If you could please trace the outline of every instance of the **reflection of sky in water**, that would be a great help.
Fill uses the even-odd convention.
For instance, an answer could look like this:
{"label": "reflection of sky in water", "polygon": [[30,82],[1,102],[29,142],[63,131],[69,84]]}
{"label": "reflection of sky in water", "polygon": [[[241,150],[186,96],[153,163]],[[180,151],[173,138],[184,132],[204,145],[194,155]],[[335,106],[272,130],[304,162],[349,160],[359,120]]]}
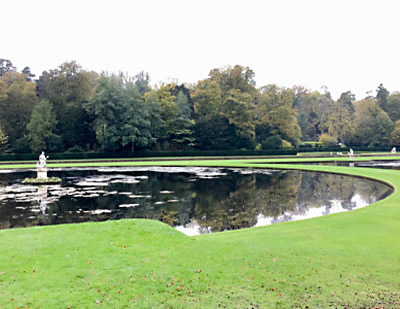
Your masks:
{"label": "reflection of sky in water", "polygon": [[[329,206],[313,208],[309,208],[306,212],[300,214],[290,213],[285,213],[282,215],[277,217],[267,216],[260,214],[257,216],[257,220],[256,227],[269,225],[275,223],[287,221],[294,221],[308,219],[325,215],[330,214],[343,212],[350,210],[343,207],[342,201],[338,200],[331,200]],[[358,194],[356,194],[351,198],[351,203],[355,205],[352,210],[364,207],[370,204]]]}
{"label": "reflection of sky in water", "polygon": [[[350,210],[342,207],[342,201],[338,200],[330,200],[330,206],[323,207],[311,208],[307,209],[307,211],[300,214],[291,213],[289,212],[277,217],[269,216],[265,216],[260,213],[257,217],[257,223],[253,226],[257,227],[270,225],[276,223],[288,221],[295,221],[313,218],[323,216],[329,214],[344,212]],[[193,236],[212,232],[211,227],[203,228],[195,222],[193,221],[188,224],[180,226],[176,226],[175,228],[180,231],[189,236]],[[355,205],[352,210],[364,207],[370,204],[358,194],[356,194],[351,198],[351,203]]]}
{"label": "reflection of sky in water", "polygon": [[207,233],[211,233],[211,228],[209,227],[202,227],[194,221],[191,221],[191,222],[185,225],[176,226],[175,228],[179,231],[187,235],[188,236],[193,236]]}
{"label": "reflection of sky in water", "polygon": [[127,218],[148,218],[162,221],[189,235],[193,235],[265,225],[284,221],[299,220],[363,207],[391,193],[391,189],[379,183],[366,180],[337,175],[290,171],[277,171],[258,169],[233,169],[193,167],[125,167],[117,168],[51,169],[52,176],[60,176],[63,180],[62,185],[36,186],[22,185],[21,181],[26,177],[33,177],[35,170],[0,170],[0,228],[94,221],[113,220]]}

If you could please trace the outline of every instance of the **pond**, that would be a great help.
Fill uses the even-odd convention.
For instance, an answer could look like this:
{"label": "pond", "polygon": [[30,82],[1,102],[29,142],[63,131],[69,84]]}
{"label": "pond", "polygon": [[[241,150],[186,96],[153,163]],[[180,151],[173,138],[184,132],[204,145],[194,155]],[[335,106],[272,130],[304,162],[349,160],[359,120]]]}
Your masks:
{"label": "pond", "polygon": [[384,198],[392,193],[392,189],[384,184],[369,180],[346,176],[322,173],[293,171],[278,171],[262,169],[235,169],[192,167],[130,167],[118,168],[51,169],[48,176],[56,176],[64,179],[61,185],[32,186],[21,184],[22,180],[27,177],[36,177],[34,170],[0,170],[0,229],[93,221],[115,220],[125,218],[148,218],[162,221],[189,235],[238,229],[307,218],[360,208]]}

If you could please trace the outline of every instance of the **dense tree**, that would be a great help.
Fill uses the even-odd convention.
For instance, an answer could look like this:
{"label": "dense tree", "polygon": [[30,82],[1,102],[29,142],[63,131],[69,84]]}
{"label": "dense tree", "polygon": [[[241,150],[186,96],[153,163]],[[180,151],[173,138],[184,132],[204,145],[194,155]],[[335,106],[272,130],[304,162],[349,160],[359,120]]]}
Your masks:
{"label": "dense tree", "polygon": [[393,123],[387,114],[380,108],[375,99],[371,98],[359,101],[354,103],[355,115],[354,121],[355,127],[354,133],[351,139],[351,143],[357,145],[381,146],[389,144],[390,136],[393,129]]}
{"label": "dense tree", "polygon": [[394,125],[394,128],[391,134],[390,143],[391,145],[400,146],[400,120],[397,120]]}
{"label": "dense tree", "polygon": [[57,137],[54,133],[56,126],[57,121],[55,115],[52,104],[47,100],[43,99],[38,102],[33,110],[32,115],[30,121],[27,125],[28,132],[27,137],[31,150],[35,153],[39,153],[40,151],[49,150],[49,143],[51,143],[51,140],[57,139]]}
{"label": "dense tree", "polygon": [[152,91],[148,92],[144,95],[145,105],[146,112],[149,118],[150,124],[150,130],[152,134],[153,140],[156,143],[159,138],[161,137],[162,133],[162,129],[164,125],[162,117],[162,108],[160,104],[159,97],[156,91],[152,90]]}
{"label": "dense tree", "polygon": [[261,96],[259,97],[259,101],[257,105],[257,141],[261,143],[270,136],[276,135],[281,137],[281,139],[289,141],[293,145],[298,145],[301,137],[301,129],[297,122],[297,113],[293,108],[294,94],[291,89],[280,88],[275,85],[269,85],[261,88]]}
{"label": "dense tree", "polygon": [[378,112],[378,113],[373,119],[372,124],[371,122],[372,138],[371,145],[374,146],[384,146],[389,144],[390,139],[390,135],[393,129],[393,123],[390,119],[386,112],[382,110]]}
{"label": "dense tree", "polygon": [[192,94],[192,97],[194,101],[194,109],[195,117],[196,121],[202,122],[206,122],[220,113],[220,111],[222,100],[222,95],[220,87],[217,82],[213,81],[209,79],[206,79],[197,83]]}
{"label": "dense tree", "polygon": [[235,130],[234,126],[229,124],[228,120],[222,116],[221,110],[222,106],[222,94],[221,89],[218,83],[210,79],[206,79],[198,82],[193,91],[192,96],[194,103],[195,134],[197,147],[203,149],[229,149],[234,147],[231,138],[235,134]]}
{"label": "dense tree", "polygon": [[151,131],[151,124],[149,110],[145,108],[145,104],[140,92],[141,88],[131,82],[126,82],[123,91],[124,94],[122,102],[123,107],[125,110],[122,116],[122,136],[121,145],[124,147],[129,144],[131,145],[131,151],[133,152],[136,147],[141,147],[143,148],[153,144],[155,141]]}
{"label": "dense tree", "polygon": [[0,81],[0,120],[3,126],[3,129],[8,136],[8,141],[11,147],[13,148],[17,141],[24,136],[26,130],[26,126],[30,119],[32,111],[37,101],[35,86],[34,82],[27,81],[26,77],[24,74],[12,71],[2,74]]}
{"label": "dense tree", "polygon": [[400,119],[400,92],[394,92],[389,95],[387,99],[387,106],[388,112],[387,112],[392,121],[395,122]]}
{"label": "dense tree", "polygon": [[[254,122],[254,105],[258,92],[255,86],[254,78],[255,74],[250,68],[237,65],[235,66],[212,70],[209,75],[211,81],[216,82],[221,90],[221,101],[219,113],[222,118],[220,123],[225,125],[224,128],[226,133],[234,131],[234,135],[224,136],[234,148],[254,148],[255,125]],[[227,123],[229,126],[225,127]]]}
{"label": "dense tree", "polygon": [[350,92],[346,92],[342,93],[338,101],[331,104],[329,111],[329,115],[327,119],[325,124],[328,130],[329,135],[339,142],[345,144],[354,133],[354,108],[352,102],[354,99],[354,95]]}
{"label": "dense tree", "polygon": [[236,64],[233,68],[229,66],[221,69],[213,69],[209,74],[211,80],[217,82],[221,89],[223,97],[227,96],[229,91],[233,89],[237,89],[244,93],[254,94],[257,92],[255,86],[255,80],[254,82],[255,73],[248,67],[244,67]]}
{"label": "dense tree", "polygon": [[179,110],[176,104],[176,97],[172,93],[175,87],[175,84],[170,84],[166,85],[162,85],[157,92],[159,99],[162,112],[161,114],[163,122],[163,126],[161,138],[160,142],[164,145],[162,147],[167,150],[171,150],[170,140],[175,130],[175,125],[174,121],[178,114]]}
{"label": "dense tree", "polygon": [[48,72],[44,71],[38,82],[38,90],[40,98],[46,98],[53,104],[58,122],[56,131],[62,138],[66,149],[78,145],[84,147],[94,142],[90,129],[92,119],[88,116],[83,107],[84,104],[92,98],[94,90],[93,79],[93,74],[84,70],[75,61],[64,63],[57,68]]}
{"label": "dense tree", "polygon": [[103,151],[115,151],[122,147],[122,135],[123,117],[125,112],[124,99],[124,87],[122,79],[114,75],[110,76],[103,75],[99,80],[94,97],[86,103],[84,105],[86,111],[96,119],[93,124],[96,135],[97,141],[101,146]]}
{"label": "dense tree", "polygon": [[162,127],[161,134],[158,143],[158,148],[166,150],[184,149],[185,148],[194,146],[194,133],[193,128],[194,124],[193,119],[193,104],[190,95],[190,91],[184,85],[168,84],[163,84],[156,92],[161,109]]}
{"label": "dense tree", "polygon": [[5,151],[7,148],[8,137],[5,133],[2,128],[1,121],[0,123],[0,153]]}
{"label": "dense tree", "polygon": [[373,119],[379,112],[381,110],[376,102],[376,100],[372,98],[368,98],[360,101],[357,101],[353,103],[355,111],[354,114],[354,125],[355,127],[353,136],[351,138],[351,144],[356,145],[362,146],[366,146],[372,142],[372,138],[373,134],[371,124]]}
{"label": "dense tree", "polygon": [[294,107],[298,114],[298,122],[301,128],[303,140],[310,141],[314,141],[318,140],[318,136],[327,132],[327,128],[326,124],[329,116],[329,110],[333,102],[328,91],[323,94],[316,91],[312,92],[306,91],[303,89],[298,87],[293,90],[295,90]]}
{"label": "dense tree", "polygon": [[179,91],[176,100],[176,104],[178,108],[178,112],[175,119],[176,129],[174,133],[174,137],[172,138],[172,142],[176,144],[181,148],[186,148],[184,147],[190,146],[190,147],[194,146],[195,138],[193,137],[194,133],[193,128],[194,125],[192,108],[187,96],[183,91]]}
{"label": "dense tree", "polygon": [[229,124],[234,125],[236,135],[246,140],[250,140],[254,139],[255,134],[254,115],[254,106],[252,103],[252,97],[249,93],[243,92],[238,89],[231,89],[227,94],[222,104],[221,109],[221,114],[228,120]]}
{"label": "dense tree", "polygon": [[8,86],[0,77],[0,101],[5,101],[7,99],[8,95]]}
{"label": "dense tree", "polygon": [[94,97],[84,105],[87,112],[95,118],[93,125],[97,140],[104,151],[116,151],[130,144],[130,148],[133,152],[136,147],[146,147],[154,143],[155,139],[152,134],[151,129],[151,106],[146,107],[146,105],[140,94],[140,88],[135,85],[129,78],[126,78],[122,75],[118,76],[114,75],[109,76],[105,74],[100,78]]}
{"label": "dense tree", "polygon": [[[99,146],[104,151],[134,151],[138,149],[177,150],[195,147],[199,149],[267,149],[297,146],[301,140],[306,141],[323,140],[325,145],[340,142],[347,144],[368,146],[383,145],[396,141],[398,126],[392,131],[394,121],[400,120],[400,93],[390,93],[381,83],[374,96],[354,103],[354,95],[349,91],[343,93],[336,102],[325,86],[321,92],[309,90],[303,87],[283,88],[272,85],[256,88],[254,79],[255,75],[251,68],[238,65],[211,70],[208,78],[193,85],[170,83],[151,87],[149,73],[141,72],[132,78],[123,74],[101,74],[85,71],[75,61],[65,63],[53,70],[44,71],[37,81],[31,82],[34,77],[29,67],[25,67],[20,74],[8,59],[0,59],[0,120],[3,134],[8,136],[9,149],[15,152],[26,152],[29,145],[36,151],[41,148],[51,151],[62,151],[70,149],[96,150]],[[47,104],[54,118],[49,135],[43,136],[39,123],[40,119],[37,112],[31,113],[39,97],[48,101],[41,101],[40,108]],[[39,136],[36,140],[33,132]]]}

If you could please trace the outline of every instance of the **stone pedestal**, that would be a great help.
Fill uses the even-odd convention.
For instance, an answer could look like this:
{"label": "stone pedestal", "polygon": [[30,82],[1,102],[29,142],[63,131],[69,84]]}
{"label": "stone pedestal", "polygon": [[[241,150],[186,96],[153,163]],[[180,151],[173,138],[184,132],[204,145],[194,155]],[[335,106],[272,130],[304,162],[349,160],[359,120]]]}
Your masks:
{"label": "stone pedestal", "polygon": [[37,178],[40,179],[45,179],[49,178],[47,176],[47,171],[48,171],[47,167],[37,167]]}

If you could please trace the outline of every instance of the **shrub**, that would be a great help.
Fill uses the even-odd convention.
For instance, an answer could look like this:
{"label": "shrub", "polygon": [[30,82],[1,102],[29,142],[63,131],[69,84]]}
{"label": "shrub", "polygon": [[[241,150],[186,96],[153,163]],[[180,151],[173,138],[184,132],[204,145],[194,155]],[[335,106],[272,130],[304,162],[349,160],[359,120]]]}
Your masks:
{"label": "shrub", "polygon": [[293,148],[293,146],[290,142],[286,140],[282,140],[281,148],[288,149]]}
{"label": "shrub", "polygon": [[321,134],[319,138],[319,142],[321,142],[323,147],[325,148],[328,147],[332,147],[336,145],[336,140],[332,137],[327,134]]}
{"label": "shrub", "polygon": [[274,135],[265,139],[262,143],[263,150],[264,149],[277,149],[281,148],[282,144],[282,140],[280,136],[278,135]]}

